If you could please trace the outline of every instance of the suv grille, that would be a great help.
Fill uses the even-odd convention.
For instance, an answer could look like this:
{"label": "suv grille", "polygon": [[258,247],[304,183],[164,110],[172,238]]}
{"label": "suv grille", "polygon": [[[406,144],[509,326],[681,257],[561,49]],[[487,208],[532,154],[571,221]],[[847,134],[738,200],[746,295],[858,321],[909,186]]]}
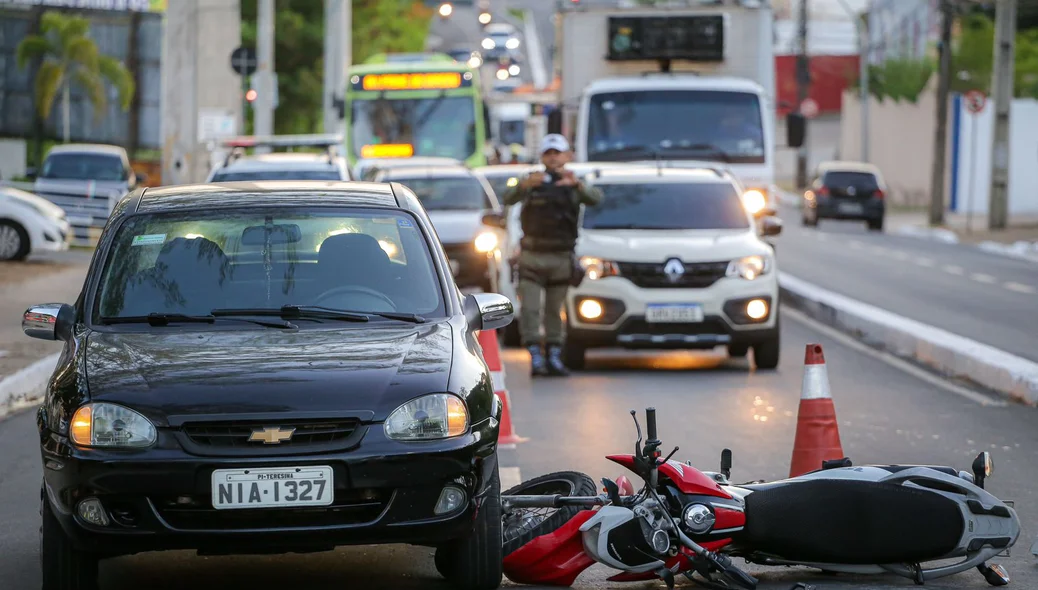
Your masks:
{"label": "suv grille", "polygon": [[637,286],[643,288],[707,288],[725,276],[729,262],[709,262],[683,263],[685,271],[676,281],[671,281],[670,277],[664,272],[665,263],[642,263],[618,262],[621,276],[627,279]]}
{"label": "suv grille", "polygon": [[355,418],[323,421],[239,421],[187,423],[182,428],[184,434],[194,443],[201,446],[223,448],[257,448],[265,446],[263,442],[248,442],[255,429],[277,426],[286,429],[291,428],[295,429],[290,440],[281,442],[276,445],[266,445],[281,448],[320,445],[342,441],[350,437],[359,426],[361,422]]}

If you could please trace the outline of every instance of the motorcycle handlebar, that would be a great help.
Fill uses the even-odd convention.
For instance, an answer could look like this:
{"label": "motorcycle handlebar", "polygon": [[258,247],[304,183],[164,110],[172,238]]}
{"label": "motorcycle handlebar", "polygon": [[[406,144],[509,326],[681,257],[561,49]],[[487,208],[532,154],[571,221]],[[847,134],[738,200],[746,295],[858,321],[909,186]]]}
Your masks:
{"label": "motorcycle handlebar", "polygon": [[653,441],[657,440],[657,434],[656,411],[654,407],[646,408],[646,421],[647,437],[648,441]]}

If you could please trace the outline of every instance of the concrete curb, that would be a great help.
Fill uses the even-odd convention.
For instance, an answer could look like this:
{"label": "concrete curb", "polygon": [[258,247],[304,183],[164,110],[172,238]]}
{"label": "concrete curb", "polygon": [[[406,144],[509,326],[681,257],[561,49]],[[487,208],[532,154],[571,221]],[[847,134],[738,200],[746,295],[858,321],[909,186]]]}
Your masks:
{"label": "concrete curb", "polygon": [[1031,262],[1038,263],[1038,242],[1031,242],[1019,241],[1012,244],[990,241],[984,241],[977,244],[977,247],[987,252],[1024,260]]}
{"label": "concrete curb", "polygon": [[60,357],[60,353],[56,353],[43,358],[24,368],[0,380],[0,420],[13,413],[36,404],[42,399],[51,375]]}
{"label": "concrete curb", "polygon": [[893,232],[899,235],[943,242],[950,244],[955,244],[959,243],[959,239],[956,233],[950,230],[942,228],[932,228],[927,226],[915,225],[906,225],[895,228]]}
{"label": "concrete curb", "polygon": [[854,336],[872,346],[919,363],[947,376],[965,380],[1015,401],[1030,405],[1038,405],[1038,364],[992,347],[910,319],[838,294],[781,272],[779,278],[782,304],[787,304],[813,318]]}

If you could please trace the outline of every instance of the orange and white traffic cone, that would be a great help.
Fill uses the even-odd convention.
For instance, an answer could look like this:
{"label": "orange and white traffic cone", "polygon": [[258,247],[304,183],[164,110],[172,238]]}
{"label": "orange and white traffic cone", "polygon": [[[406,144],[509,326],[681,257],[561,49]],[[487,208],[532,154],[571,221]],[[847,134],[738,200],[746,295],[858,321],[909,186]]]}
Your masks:
{"label": "orange and white traffic cone", "polygon": [[494,330],[478,331],[478,340],[483,350],[485,360],[491,373],[494,389],[502,404],[502,415],[500,423],[498,444],[514,444],[528,440],[520,436],[515,432],[511,417],[510,402],[509,394],[505,384],[505,372],[500,353],[499,341]]}
{"label": "orange and white traffic cone", "polygon": [[791,463],[790,477],[795,477],[822,468],[824,461],[840,459],[844,458],[833,401],[831,397],[829,381],[822,346],[818,344],[808,344],[806,348],[805,363],[797,425]]}

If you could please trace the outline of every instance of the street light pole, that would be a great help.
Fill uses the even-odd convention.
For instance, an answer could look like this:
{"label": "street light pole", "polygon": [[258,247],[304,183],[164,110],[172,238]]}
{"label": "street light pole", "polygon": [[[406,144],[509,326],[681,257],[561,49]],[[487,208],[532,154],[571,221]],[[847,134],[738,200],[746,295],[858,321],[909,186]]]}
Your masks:
{"label": "street light pole", "polygon": [[995,17],[996,24],[994,46],[994,68],[992,88],[995,113],[994,134],[992,146],[992,163],[988,223],[989,229],[996,230],[1006,229],[1008,213],[1009,144],[1010,124],[1010,109],[1014,91],[1014,64],[1017,0],[998,0]]}
{"label": "street light pole", "polygon": [[929,221],[931,226],[941,225],[944,219],[945,167],[947,143],[947,133],[948,103],[950,91],[951,61],[951,43],[953,19],[953,8],[950,0],[941,0],[941,34],[938,76],[936,129],[933,153]]}
{"label": "street light pole", "polygon": [[[254,105],[254,128],[256,135],[272,135],[274,122],[274,33],[274,0],[259,0],[258,5],[257,50],[258,69],[255,74],[257,95]],[[270,147],[264,146],[256,147],[256,153],[266,153],[270,151]]]}

